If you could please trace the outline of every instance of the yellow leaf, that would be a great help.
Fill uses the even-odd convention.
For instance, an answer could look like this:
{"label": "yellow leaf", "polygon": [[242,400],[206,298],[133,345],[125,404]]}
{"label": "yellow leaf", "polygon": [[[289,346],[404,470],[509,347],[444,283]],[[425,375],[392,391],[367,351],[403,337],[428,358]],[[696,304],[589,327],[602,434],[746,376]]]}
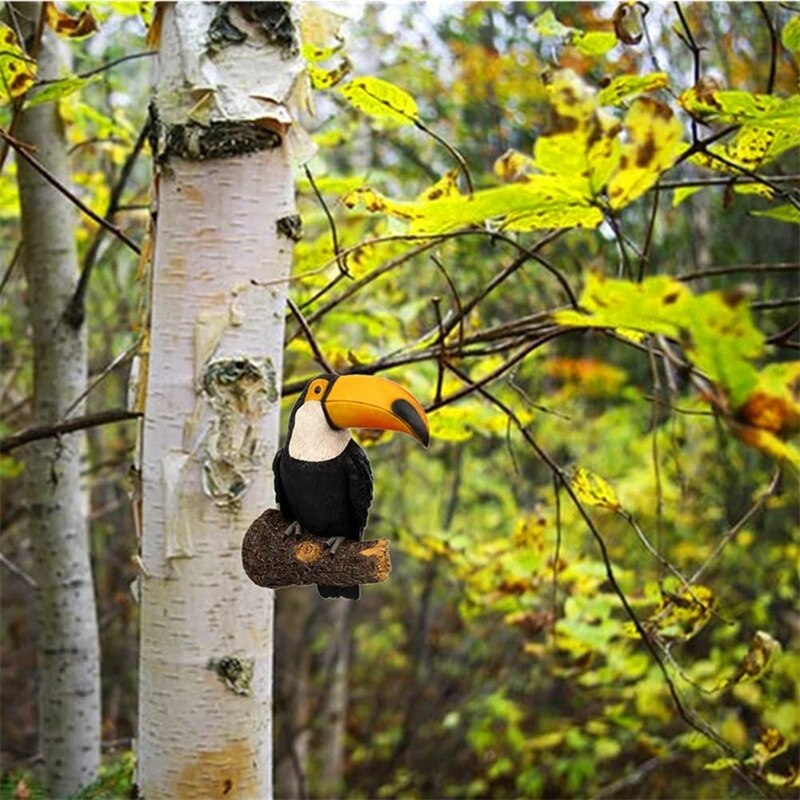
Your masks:
{"label": "yellow leaf", "polygon": [[513,149],[509,149],[493,163],[493,171],[499,178],[505,182],[511,182],[523,180],[528,172],[535,166],[533,158]]}
{"label": "yellow leaf", "polygon": [[600,91],[598,98],[599,104],[617,106],[632,98],[648,92],[668,87],[669,83],[669,76],[663,72],[657,72],[646,75],[619,75]]}
{"label": "yellow leaf", "polygon": [[374,118],[385,119],[402,124],[412,124],[418,117],[418,110],[417,105],[413,97],[402,89],[384,80],[369,76],[365,76],[353,80],[341,87],[339,91],[346,100],[355,108]]}
{"label": "yellow leaf", "polygon": [[437,181],[431,186],[424,191],[416,198],[418,202],[434,201],[459,194],[457,180],[460,173],[460,169],[454,169],[447,172]]}
{"label": "yellow leaf", "polygon": [[25,94],[36,79],[35,62],[27,56],[19,45],[16,35],[12,29],[4,23],[0,23],[0,81],[8,98],[12,100]]}
{"label": "yellow leaf", "polygon": [[764,631],[757,631],[753,637],[748,650],[741,663],[732,677],[723,682],[721,689],[727,688],[734,684],[750,680],[758,680],[767,672],[775,657],[781,653],[782,649],[780,642]]}
{"label": "yellow leaf", "polygon": [[570,484],[579,500],[589,505],[602,507],[619,512],[622,507],[613,489],[604,479],[582,467],[578,467],[570,480]]}
{"label": "yellow leaf", "polygon": [[331,88],[341,81],[350,71],[352,66],[347,58],[341,60],[337,66],[331,69],[325,69],[309,64],[307,68],[312,87],[318,90]]}
{"label": "yellow leaf", "polygon": [[654,185],[662,172],[669,169],[686,146],[682,141],[683,127],[668,107],[650,98],[642,97],[636,100],[626,115],[624,125],[629,138],[622,148],[619,170],[612,176],[607,189],[610,204],[613,209],[623,208]]}

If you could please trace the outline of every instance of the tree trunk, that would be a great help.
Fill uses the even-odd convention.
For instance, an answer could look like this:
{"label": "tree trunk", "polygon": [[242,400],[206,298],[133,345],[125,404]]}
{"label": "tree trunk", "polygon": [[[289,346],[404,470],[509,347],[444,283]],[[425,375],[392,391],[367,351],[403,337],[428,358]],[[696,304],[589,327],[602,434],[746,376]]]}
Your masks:
{"label": "tree trunk", "polygon": [[[95,778],[100,758],[100,697],[98,629],[90,558],[86,503],[80,484],[80,456],[85,447],[84,433],[77,432],[28,444],[25,451],[28,501],[38,603],[40,690],[40,736],[48,797],[66,797]],[[33,423],[38,426],[58,422],[85,387],[87,368],[87,345],[85,325],[76,330],[64,321],[64,313],[77,284],[76,213],[71,203],[32,169],[23,158],[17,158],[25,268],[29,294],[34,350]],[[35,147],[36,158],[64,185],[71,184],[66,142],[57,103],[44,103],[22,113],[17,134],[20,140]],[[45,28],[38,54],[38,78],[60,78],[65,59],[55,36]],[[32,33],[40,5],[16,5],[14,9]]]}
{"label": "tree trunk", "polygon": [[271,797],[272,591],[253,585],[241,568],[241,542],[248,525],[273,501],[271,463],[278,441],[285,294],[292,247],[290,236],[294,199],[287,130],[290,118],[285,102],[301,70],[293,24],[286,3],[220,4],[161,4],[161,35],[153,139],[157,153],[157,215],[142,457],[143,514],[138,785],[144,798],[266,798]]}

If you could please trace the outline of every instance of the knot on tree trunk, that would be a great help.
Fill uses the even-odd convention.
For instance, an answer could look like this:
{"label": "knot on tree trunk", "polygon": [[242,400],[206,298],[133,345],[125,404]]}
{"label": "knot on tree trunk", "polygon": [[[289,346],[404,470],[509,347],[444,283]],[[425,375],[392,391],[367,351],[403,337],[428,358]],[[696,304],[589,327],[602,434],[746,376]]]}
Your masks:
{"label": "knot on tree trunk", "polygon": [[383,538],[372,541],[343,541],[334,554],[326,545],[326,540],[303,531],[299,536],[285,533],[290,524],[277,509],[266,509],[250,526],[245,534],[242,545],[242,563],[246,574],[257,585],[270,588],[277,588],[295,585],[320,584],[330,586],[351,586],[385,581],[391,571],[391,565],[388,540]]}

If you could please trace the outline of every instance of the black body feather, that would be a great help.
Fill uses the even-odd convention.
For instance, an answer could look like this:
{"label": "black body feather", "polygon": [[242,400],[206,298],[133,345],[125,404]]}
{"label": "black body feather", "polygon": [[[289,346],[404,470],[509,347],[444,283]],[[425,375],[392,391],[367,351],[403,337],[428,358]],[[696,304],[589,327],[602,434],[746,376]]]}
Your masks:
{"label": "black body feather", "polygon": [[[325,461],[301,461],[289,455],[288,444],[277,452],[273,464],[276,498],[282,513],[289,522],[296,521],[309,532],[323,538],[340,536],[359,542],[366,524],[373,495],[373,478],[366,452],[352,439],[339,456]],[[344,597],[356,600],[360,593],[358,586],[348,587],[318,586],[322,597]]]}

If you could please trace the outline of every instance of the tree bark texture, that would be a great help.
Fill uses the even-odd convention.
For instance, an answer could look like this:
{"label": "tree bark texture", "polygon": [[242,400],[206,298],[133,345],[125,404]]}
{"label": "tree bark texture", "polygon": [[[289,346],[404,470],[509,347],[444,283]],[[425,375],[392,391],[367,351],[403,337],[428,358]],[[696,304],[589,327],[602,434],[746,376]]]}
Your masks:
{"label": "tree bark texture", "polygon": [[343,541],[334,554],[326,545],[326,540],[306,533],[297,536],[285,534],[289,523],[277,509],[267,509],[249,526],[242,543],[242,562],[245,572],[256,585],[273,588],[297,585],[320,584],[334,586],[346,586],[381,582],[387,579],[391,571],[388,542],[385,538],[373,541]]}
{"label": "tree bark texture", "polygon": [[152,272],[151,313],[142,448],[142,547],[139,729],[137,783],[145,800],[184,798],[269,798],[271,794],[272,617],[273,594],[250,583],[241,566],[241,539],[251,520],[273,500],[271,465],[278,440],[286,286],[293,244],[277,222],[296,213],[287,131],[289,116],[283,102],[301,67],[297,55],[266,39],[259,27],[241,14],[283,12],[285,4],[222,4],[180,3],[160,5],[161,33],[155,122],[157,223]]}
{"label": "tree bark texture", "polygon": [[[80,480],[81,454],[85,447],[85,432],[75,432],[29,444],[24,448],[31,543],[34,558],[39,627],[40,735],[48,797],[66,797],[95,778],[100,758],[100,696],[98,631],[88,535],[88,504]],[[31,168],[24,159],[17,159],[25,274],[28,285],[34,354],[33,424],[42,426],[57,423],[85,387],[87,370],[87,343],[85,325],[77,330],[65,322],[64,313],[77,284],[78,267],[75,231],[78,217],[70,202]],[[20,140],[34,147],[38,159],[63,185],[71,184],[65,135],[57,104],[51,101],[22,112],[17,134]],[[59,43],[50,31],[44,30],[38,54],[38,78],[59,78],[66,63]],[[32,31],[39,4],[16,4],[15,9]]]}

